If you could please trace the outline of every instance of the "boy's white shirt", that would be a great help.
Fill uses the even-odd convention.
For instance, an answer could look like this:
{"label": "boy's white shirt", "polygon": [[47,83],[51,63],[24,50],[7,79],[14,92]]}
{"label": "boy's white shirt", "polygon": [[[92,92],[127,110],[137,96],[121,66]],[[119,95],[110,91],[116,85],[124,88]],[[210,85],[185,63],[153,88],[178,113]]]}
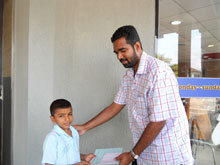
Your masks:
{"label": "boy's white shirt", "polygon": [[55,123],[53,130],[46,136],[43,147],[43,152],[42,165],[45,165],[45,163],[53,164],[58,165],[65,165],[72,164],[80,162],[79,142],[79,136],[77,131],[71,126],[70,125],[70,129],[72,133],[72,137],[68,135],[65,131],[56,124]]}

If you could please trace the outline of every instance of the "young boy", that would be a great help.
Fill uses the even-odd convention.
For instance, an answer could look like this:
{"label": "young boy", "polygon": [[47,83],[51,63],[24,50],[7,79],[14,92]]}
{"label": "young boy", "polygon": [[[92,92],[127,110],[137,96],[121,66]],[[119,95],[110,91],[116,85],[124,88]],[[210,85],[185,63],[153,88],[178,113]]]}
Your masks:
{"label": "young boy", "polygon": [[53,101],[50,107],[50,112],[51,114],[50,119],[51,119],[53,123],[55,123],[53,130],[46,136],[43,147],[43,155],[42,164],[45,165],[90,165],[90,160],[96,156],[93,154],[80,154],[79,149],[79,137],[78,133],[71,125],[73,120],[71,103],[68,101],[64,99],[59,99],[54,101]]}

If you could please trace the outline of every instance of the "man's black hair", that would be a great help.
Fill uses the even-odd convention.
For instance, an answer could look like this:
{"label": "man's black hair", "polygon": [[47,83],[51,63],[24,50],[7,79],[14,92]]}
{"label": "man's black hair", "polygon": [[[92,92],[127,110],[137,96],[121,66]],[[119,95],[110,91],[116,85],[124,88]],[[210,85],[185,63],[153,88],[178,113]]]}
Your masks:
{"label": "man's black hair", "polygon": [[72,107],[70,102],[64,99],[58,99],[54,101],[53,101],[50,106],[50,110],[51,116],[55,116],[54,115],[56,111],[56,109],[63,108],[67,108]]}
{"label": "man's black hair", "polygon": [[124,26],[123,26],[117,29],[114,33],[111,38],[111,41],[112,43],[118,39],[122,37],[125,37],[127,43],[129,44],[133,47],[135,46],[133,45],[137,42],[140,42],[141,46],[142,49],[142,45],[138,34],[137,31],[134,26],[130,25],[126,25]]}

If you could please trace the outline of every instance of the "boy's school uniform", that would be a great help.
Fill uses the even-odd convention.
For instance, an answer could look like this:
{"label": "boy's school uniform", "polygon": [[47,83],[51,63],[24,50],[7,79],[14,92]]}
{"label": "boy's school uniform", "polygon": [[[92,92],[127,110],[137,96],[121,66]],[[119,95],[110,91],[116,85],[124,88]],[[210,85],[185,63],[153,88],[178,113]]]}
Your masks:
{"label": "boy's school uniform", "polygon": [[72,137],[67,134],[64,130],[57,125],[54,125],[54,127],[52,131],[46,136],[43,146],[43,154],[42,165],[45,165],[45,163],[53,164],[58,165],[65,165],[74,164],[80,162],[79,142],[79,135],[77,131],[71,126],[70,125],[70,129],[72,133]]}

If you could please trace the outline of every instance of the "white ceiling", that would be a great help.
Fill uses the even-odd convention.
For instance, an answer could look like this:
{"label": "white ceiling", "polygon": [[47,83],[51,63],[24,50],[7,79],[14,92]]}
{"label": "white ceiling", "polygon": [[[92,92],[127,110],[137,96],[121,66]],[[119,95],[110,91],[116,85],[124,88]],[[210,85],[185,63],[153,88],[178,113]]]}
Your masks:
{"label": "white ceiling", "polygon": [[179,5],[185,9],[187,9],[187,11],[189,11],[205,7],[213,5],[220,2],[220,0],[175,0],[175,2],[179,4]]}
{"label": "white ceiling", "polygon": [[[202,48],[203,52],[220,52],[220,0],[160,0],[159,3],[159,37],[161,37],[165,34],[175,32],[179,34],[181,38],[181,43],[183,39],[186,42],[190,42],[190,38],[191,30],[197,29],[201,32],[202,36],[201,43],[202,41]],[[181,20],[183,24],[176,26],[170,25],[170,21]],[[216,46],[212,48],[207,48],[208,44],[213,44]]]}
{"label": "white ceiling", "polygon": [[189,12],[192,16],[193,17],[199,21],[204,21],[217,18],[220,16],[220,3],[216,4],[213,5],[200,8],[190,11]]}

